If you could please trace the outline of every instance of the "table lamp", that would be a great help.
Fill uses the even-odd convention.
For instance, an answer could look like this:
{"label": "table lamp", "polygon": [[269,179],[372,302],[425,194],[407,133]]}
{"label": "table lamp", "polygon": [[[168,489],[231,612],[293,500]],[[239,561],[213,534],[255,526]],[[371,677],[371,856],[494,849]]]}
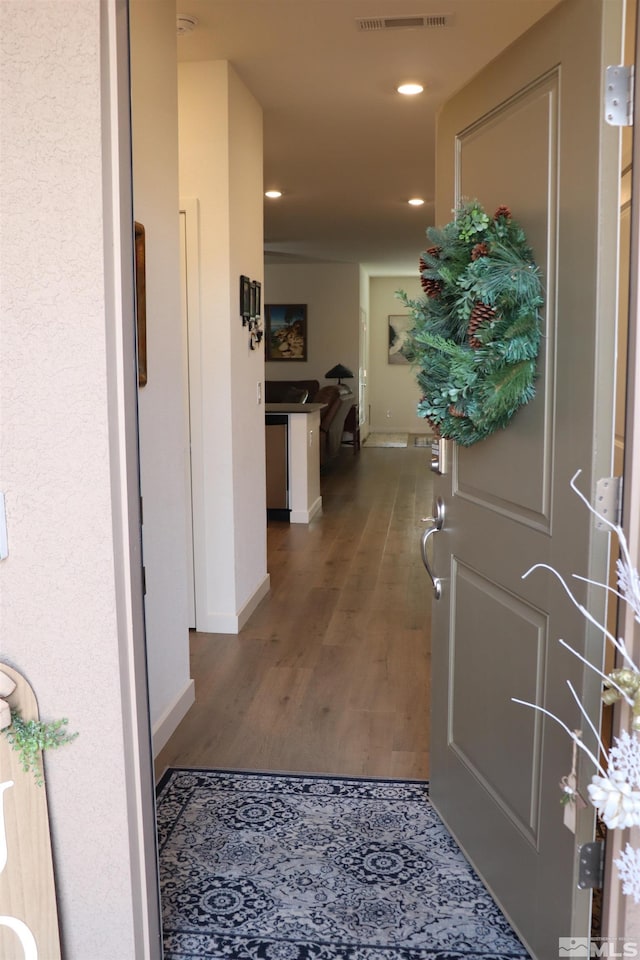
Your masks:
{"label": "table lamp", "polygon": [[348,395],[353,393],[348,385],[342,383],[342,379],[353,379],[354,375],[348,368],[341,364],[337,364],[325,373],[325,379],[338,379],[338,388],[341,394]]}

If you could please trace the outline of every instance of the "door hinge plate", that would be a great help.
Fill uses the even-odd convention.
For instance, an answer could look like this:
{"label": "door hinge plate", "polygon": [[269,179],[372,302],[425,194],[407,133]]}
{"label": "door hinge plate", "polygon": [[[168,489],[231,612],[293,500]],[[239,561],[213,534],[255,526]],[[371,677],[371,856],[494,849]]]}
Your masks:
{"label": "door hinge plate", "polygon": [[578,882],[578,889],[599,889],[603,886],[604,866],[604,844],[601,840],[582,844],[578,849],[579,859]]}
{"label": "door hinge plate", "polygon": [[[598,480],[596,486],[596,495],[594,507],[598,514],[613,525],[619,526],[621,521],[622,497],[622,477],[611,477]],[[608,531],[609,527],[602,519],[596,518],[596,529]]]}
{"label": "door hinge plate", "polygon": [[622,65],[614,65],[606,67],[605,99],[605,118],[608,124],[616,127],[631,126],[633,122],[633,103],[634,69],[633,65],[628,66]]}

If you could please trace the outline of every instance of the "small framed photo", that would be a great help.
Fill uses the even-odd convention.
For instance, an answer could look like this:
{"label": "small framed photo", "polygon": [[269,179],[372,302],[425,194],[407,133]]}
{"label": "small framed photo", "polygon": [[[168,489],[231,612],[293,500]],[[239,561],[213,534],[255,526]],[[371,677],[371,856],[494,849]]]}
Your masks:
{"label": "small framed photo", "polygon": [[251,282],[248,276],[240,275],[240,314],[243,320],[243,326],[246,322],[251,316]]}
{"label": "small framed photo", "polygon": [[138,370],[138,385],[141,387],[147,384],[147,343],[146,320],[146,264],[145,229],[143,225],[136,221],[134,225],[135,255],[134,261],[135,283],[135,300]]}
{"label": "small framed photo", "polygon": [[388,315],[388,364],[407,365],[409,361],[404,353],[404,349],[407,344],[409,338],[409,334],[414,325],[413,317],[409,315]]}
{"label": "small framed photo", "polygon": [[255,320],[259,319],[261,315],[261,285],[259,281],[251,281],[250,308],[251,312],[250,317]]}
{"label": "small framed photo", "polygon": [[307,361],[307,304],[265,304],[266,347],[266,361]]}

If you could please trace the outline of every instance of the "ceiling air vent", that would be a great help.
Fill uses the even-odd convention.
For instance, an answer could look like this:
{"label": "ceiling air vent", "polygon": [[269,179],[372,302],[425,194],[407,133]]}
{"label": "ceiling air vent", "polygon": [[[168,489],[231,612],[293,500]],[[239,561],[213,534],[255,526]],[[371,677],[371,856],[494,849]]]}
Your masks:
{"label": "ceiling air vent", "polygon": [[195,17],[183,14],[177,14],[177,34],[181,36],[191,32],[196,28],[198,21]]}
{"label": "ceiling air vent", "polygon": [[446,27],[451,22],[451,16],[447,15],[435,15],[433,16],[413,16],[391,17],[361,18],[356,21],[359,31],[367,32],[403,28],[427,28]]}

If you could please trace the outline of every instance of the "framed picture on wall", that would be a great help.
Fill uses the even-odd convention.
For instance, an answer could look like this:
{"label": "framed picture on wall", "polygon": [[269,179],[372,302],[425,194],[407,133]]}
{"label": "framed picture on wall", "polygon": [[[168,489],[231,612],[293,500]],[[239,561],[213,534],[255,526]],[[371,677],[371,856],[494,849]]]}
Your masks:
{"label": "framed picture on wall", "polygon": [[136,332],[138,365],[138,385],[141,387],[147,384],[147,343],[146,320],[146,264],[145,229],[143,225],[136,221],[134,225],[135,257],[134,256],[135,288]]}
{"label": "framed picture on wall", "polygon": [[388,363],[396,365],[402,364],[407,365],[409,362],[403,351],[408,339],[409,333],[414,325],[413,318],[409,315],[388,315]]}
{"label": "framed picture on wall", "polygon": [[265,304],[266,355],[265,360],[270,361],[307,361],[307,304]]}
{"label": "framed picture on wall", "polygon": [[239,299],[240,313],[244,326],[251,315],[251,282],[249,277],[241,274],[240,279]]}
{"label": "framed picture on wall", "polygon": [[255,320],[259,319],[261,315],[261,285],[259,281],[251,281],[250,308],[250,317]]}

